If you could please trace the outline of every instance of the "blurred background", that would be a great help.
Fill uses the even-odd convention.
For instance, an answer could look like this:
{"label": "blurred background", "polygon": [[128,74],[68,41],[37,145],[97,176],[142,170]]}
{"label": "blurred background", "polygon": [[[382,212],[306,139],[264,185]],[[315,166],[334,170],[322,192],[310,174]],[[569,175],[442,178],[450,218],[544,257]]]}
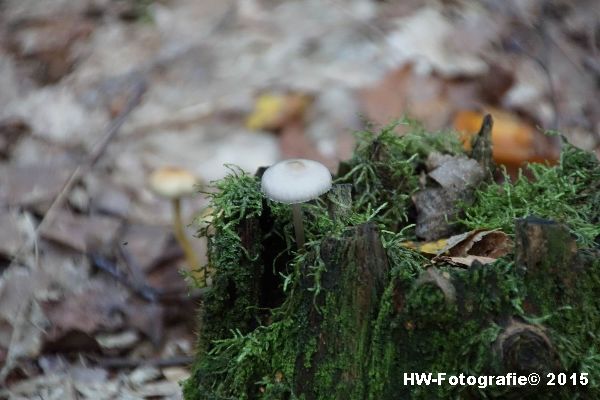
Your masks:
{"label": "blurred background", "polygon": [[[371,0],[0,0],[0,383],[0,398],[47,399],[181,398],[177,382],[186,377],[194,345],[195,313],[203,291],[190,291],[181,272],[187,264],[174,233],[171,201],[155,194],[148,183],[152,172],[163,167],[185,168],[203,185],[227,175],[229,163],[250,172],[283,158],[300,157],[320,160],[334,172],[339,161],[351,156],[354,142],[352,132],[371,124],[380,126],[406,115],[419,120],[431,131],[454,129],[465,135],[477,132],[484,112],[494,115],[494,158],[512,170],[525,161],[557,161],[558,141],[542,134],[547,130],[559,130],[571,143],[600,155],[600,3],[596,0],[375,1]],[[205,260],[203,240],[192,238],[206,214],[207,196],[200,194],[181,199],[187,233],[202,264]]]}

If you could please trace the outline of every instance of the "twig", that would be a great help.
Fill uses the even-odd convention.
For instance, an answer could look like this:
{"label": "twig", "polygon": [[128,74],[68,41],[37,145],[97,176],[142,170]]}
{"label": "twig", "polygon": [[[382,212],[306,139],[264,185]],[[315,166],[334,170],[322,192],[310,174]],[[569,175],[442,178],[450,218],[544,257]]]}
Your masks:
{"label": "twig", "polygon": [[113,277],[116,280],[142,298],[150,302],[155,303],[160,295],[157,289],[143,283],[139,284],[134,283],[120,270],[117,267],[114,263],[105,257],[95,253],[89,255],[93,264],[99,269]]}
{"label": "twig", "polygon": [[178,291],[166,291],[158,289],[143,282],[132,282],[125,273],[124,273],[111,261],[105,257],[96,253],[88,254],[92,260],[93,265],[102,271],[108,274],[120,283],[145,300],[154,303],[159,301],[168,303],[171,302],[179,302],[187,300],[203,299],[210,289],[209,287],[199,288],[192,291],[188,294],[183,294]]}
{"label": "twig", "polygon": [[144,274],[141,268],[129,251],[122,244],[117,244],[118,257],[123,261],[129,272],[134,285],[141,288],[148,287]]}

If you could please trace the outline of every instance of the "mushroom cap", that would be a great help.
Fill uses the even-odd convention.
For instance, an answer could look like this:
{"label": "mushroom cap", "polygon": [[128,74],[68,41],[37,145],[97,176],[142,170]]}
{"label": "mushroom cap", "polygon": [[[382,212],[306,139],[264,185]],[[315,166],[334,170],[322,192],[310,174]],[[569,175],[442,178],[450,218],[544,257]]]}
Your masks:
{"label": "mushroom cap", "polygon": [[152,191],[161,196],[172,199],[181,197],[192,194],[195,190],[195,185],[199,183],[198,179],[190,172],[182,168],[169,166],[170,167],[163,167],[156,170],[152,173],[149,180],[149,184]]}
{"label": "mushroom cap", "polygon": [[330,190],[332,183],[332,176],[328,169],[323,165],[316,161],[304,159],[289,159],[278,162],[267,169],[263,174],[261,184],[263,193],[271,200],[288,204],[302,203],[313,199]]}

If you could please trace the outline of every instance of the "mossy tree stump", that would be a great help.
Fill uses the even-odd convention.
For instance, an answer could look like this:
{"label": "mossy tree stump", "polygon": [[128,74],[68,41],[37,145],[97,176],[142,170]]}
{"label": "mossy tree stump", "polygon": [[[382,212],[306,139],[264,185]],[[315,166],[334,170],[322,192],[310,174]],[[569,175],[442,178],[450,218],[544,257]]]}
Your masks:
{"label": "mossy tree stump", "polygon": [[[261,198],[258,179],[242,173],[223,185],[208,253],[218,273],[203,306],[198,358],[191,377],[184,385],[185,399],[372,399],[589,398],[600,398],[600,296],[600,251],[595,245],[579,248],[572,227],[545,218],[529,217],[517,219],[514,228],[514,252],[486,266],[476,262],[467,268],[441,263],[437,264],[400,244],[406,238],[398,231],[400,210],[377,213],[364,199],[357,201],[357,189],[362,183],[336,187],[326,201],[305,207],[307,248],[295,251],[289,209]],[[491,376],[540,374],[541,385],[503,385],[410,385],[403,380],[406,372],[458,375]],[[566,385],[546,386],[552,374],[566,374]],[[600,169],[586,158],[586,171],[600,177]],[[397,196],[385,188],[384,198],[408,202],[408,196]],[[378,157],[391,151],[380,147],[388,139],[378,140]],[[375,194],[371,200],[376,201],[377,187],[369,183]],[[348,174],[359,169],[349,164]],[[413,173],[417,174],[419,164],[414,164]],[[595,217],[593,206],[587,215]],[[471,207],[479,207],[477,198]],[[368,165],[376,172],[377,164]]]}

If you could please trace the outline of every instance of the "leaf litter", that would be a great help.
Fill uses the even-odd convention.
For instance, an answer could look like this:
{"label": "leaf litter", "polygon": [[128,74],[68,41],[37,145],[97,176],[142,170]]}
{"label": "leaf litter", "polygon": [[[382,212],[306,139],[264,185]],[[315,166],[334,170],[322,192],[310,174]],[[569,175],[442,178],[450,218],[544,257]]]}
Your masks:
{"label": "leaf litter", "polygon": [[[492,111],[497,122],[507,113],[530,131],[539,127],[562,130],[573,142],[600,153],[600,113],[594,101],[598,96],[597,38],[589,33],[594,31],[593,0],[575,6],[537,1],[432,4],[424,2],[306,1],[229,0],[220,2],[168,1],[37,1],[7,0],[0,5],[0,239],[0,342],[1,376],[9,384],[0,394],[14,398],[111,398],[181,398],[177,382],[189,372],[179,357],[193,355],[194,309],[201,295],[189,293],[179,270],[183,259],[171,233],[169,205],[151,194],[145,184],[152,169],[171,164],[186,167],[210,182],[228,173],[223,163],[235,163],[251,173],[283,156],[311,156],[333,167],[350,154],[353,142],[348,132],[363,127],[359,115],[383,125],[407,113],[422,119],[427,129],[437,130],[451,125],[459,113]],[[456,238],[439,209],[450,213],[463,181],[478,181],[478,168],[459,156],[432,160],[423,178],[426,183],[413,197],[423,219],[418,226],[423,238],[437,244],[437,258],[463,265],[500,256],[489,249],[510,250],[510,243],[500,231],[475,230]],[[38,227],[76,166],[89,158],[109,123],[123,112],[132,91],[140,83],[147,87],[140,104],[132,111],[95,166],[80,177],[50,224],[38,233]],[[301,124],[293,118],[279,120],[279,137],[265,122],[246,126],[264,93],[293,93],[312,100],[301,106]],[[208,201],[201,194],[183,204],[186,222],[201,214]],[[505,152],[533,154],[527,143],[510,143]],[[149,367],[142,361],[163,357],[180,365]],[[195,239],[198,253],[205,253],[205,243]],[[503,137],[512,137],[518,129],[511,127]],[[102,367],[106,365],[130,365],[125,368]],[[431,201],[439,206],[422,209]]]}

